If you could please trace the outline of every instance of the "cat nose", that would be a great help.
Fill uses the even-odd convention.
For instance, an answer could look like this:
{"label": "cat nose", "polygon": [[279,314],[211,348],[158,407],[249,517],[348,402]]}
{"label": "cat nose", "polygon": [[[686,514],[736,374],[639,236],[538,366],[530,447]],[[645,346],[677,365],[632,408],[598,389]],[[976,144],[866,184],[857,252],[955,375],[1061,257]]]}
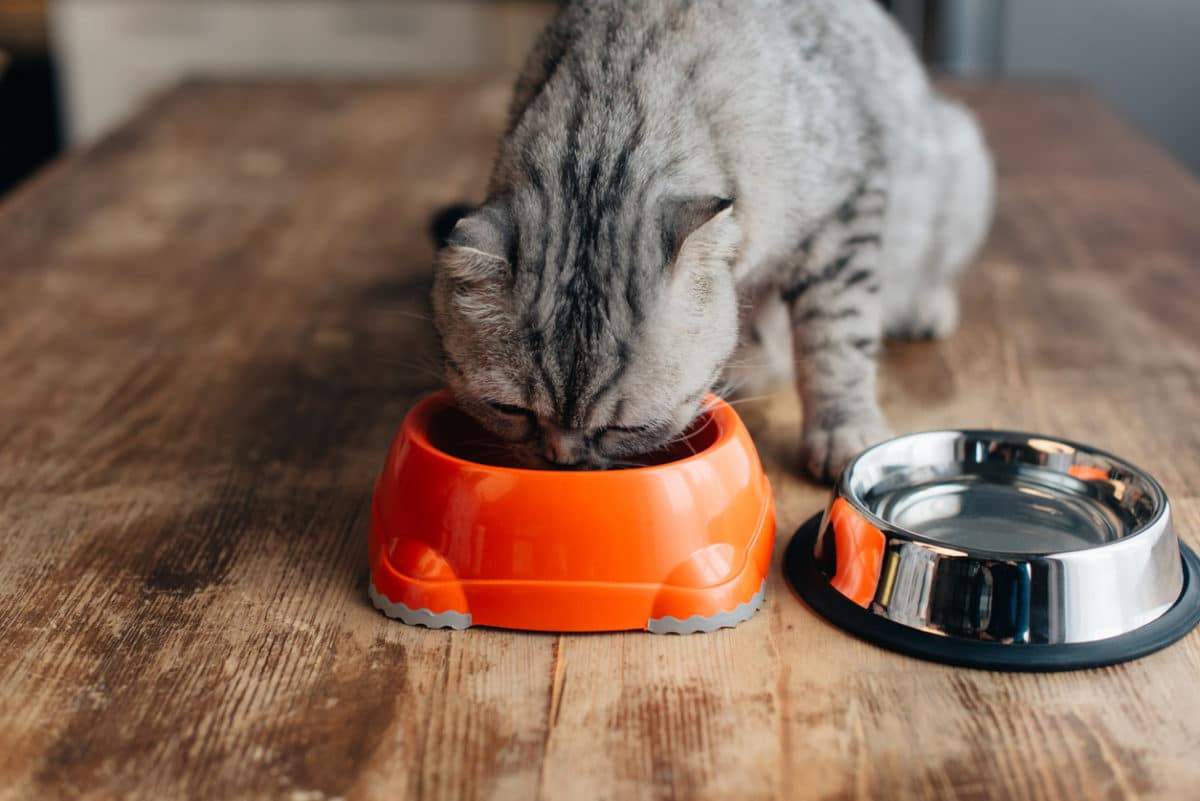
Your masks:
{"label": "cat nose", "polygon": [[584,457],[581,437],[559,433],[547,433],[544,438],[543,445],[543,454],[547,461],[557,466],[568,467],[577,466],[582,462]]}

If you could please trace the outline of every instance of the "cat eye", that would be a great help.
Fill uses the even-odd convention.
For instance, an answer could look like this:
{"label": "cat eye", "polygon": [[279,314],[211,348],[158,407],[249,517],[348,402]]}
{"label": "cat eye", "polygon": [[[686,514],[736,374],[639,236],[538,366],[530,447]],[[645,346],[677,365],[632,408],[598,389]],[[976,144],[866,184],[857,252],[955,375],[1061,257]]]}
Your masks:
{"label": "cat eye", "polygon": [[610,426],[600,429],[599,434],[612,432],[612,433],[635,434],[648,434],[655,430],[658,426],[648,425],[641,425],[639,426]]}
{"label": "cat eye", "polygon": [[591,433],[590,438],[593,442],[597,442],[607,434],[628,435],[648,435],[658,430],[659,426],[651,425],[629,426],[619,426],[615,425],[598,428]]}
{"label": "cat eye", "polygon": [[533,412],[522,407],[496,402],[489,401],[488,404],[494,409],[502,414],[515,417],[517,416],[529,418],[533,418]]}

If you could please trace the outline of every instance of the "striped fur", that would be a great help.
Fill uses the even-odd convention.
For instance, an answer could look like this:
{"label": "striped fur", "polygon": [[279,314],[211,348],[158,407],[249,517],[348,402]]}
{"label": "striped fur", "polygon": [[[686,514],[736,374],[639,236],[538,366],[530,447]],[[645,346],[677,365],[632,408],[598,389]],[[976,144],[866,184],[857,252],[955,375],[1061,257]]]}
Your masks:
{"label": "striped fur", "polygon": [[957,319],[952,279],[967,263],[988,228],[992,186],[990,161],[970,116],[935,93],[902,35],[870,0],[589,0],[569,3],[537,44],[514,93],[509,131],[502,141],[486,204],[460,221],[439,253],[433,300],[450,384],[463,406],[496,433],[519,444],[530,458],[561,465],[607,465],[661,443],[684,429],[722,373],[762,376],[758,363],[791,368],[805,404],[804,461],[812,474],[829,479],[857,450],[888,433],[875,399],[875,360],[881,335],[942,336]]}

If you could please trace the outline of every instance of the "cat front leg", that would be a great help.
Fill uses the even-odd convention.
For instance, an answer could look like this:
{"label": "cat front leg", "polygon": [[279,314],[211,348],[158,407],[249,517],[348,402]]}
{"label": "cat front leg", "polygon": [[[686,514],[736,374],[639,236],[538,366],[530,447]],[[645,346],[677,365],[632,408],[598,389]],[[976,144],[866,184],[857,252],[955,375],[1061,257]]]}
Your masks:
{"label": "cat front leg", "polygon": [[865,448],[891,436],[877,402],[877,361],[883,329],[878,269],[883,221],[882,206],[887,197],[881,191],[867,188],[857,193],[840,213],[804,245],[796,261],[805,266],[785,284],[781,294],[790,311],[797,386],[803,404],[802,465],[812,477],[827,483],[835,480],[845,465]]}

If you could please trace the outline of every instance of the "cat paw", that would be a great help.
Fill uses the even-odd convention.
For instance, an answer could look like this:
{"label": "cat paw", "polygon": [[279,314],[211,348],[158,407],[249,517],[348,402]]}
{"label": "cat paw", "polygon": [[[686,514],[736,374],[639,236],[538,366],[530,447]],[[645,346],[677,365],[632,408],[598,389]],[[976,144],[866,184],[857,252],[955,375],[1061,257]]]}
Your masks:
{"label": "cat paw", "polygon": [[803,466],[812,478],[826,484],[835,482],[845,466],[862,451],[891,437],[890,428],[881,421],[868,421],[859,423],[852,423],[829,429],[811,429],[804,432],[801,445],[801,457]]}
{"label": "cat paw", "polygon": [[890,337],[905,340],[936,340],[946,338],[956,329],[959,321],[959,305],[956,292],[953,287],[943,286],[934,290],[919,300],[916,306],[903,318],[889,325],[887,333]]}

